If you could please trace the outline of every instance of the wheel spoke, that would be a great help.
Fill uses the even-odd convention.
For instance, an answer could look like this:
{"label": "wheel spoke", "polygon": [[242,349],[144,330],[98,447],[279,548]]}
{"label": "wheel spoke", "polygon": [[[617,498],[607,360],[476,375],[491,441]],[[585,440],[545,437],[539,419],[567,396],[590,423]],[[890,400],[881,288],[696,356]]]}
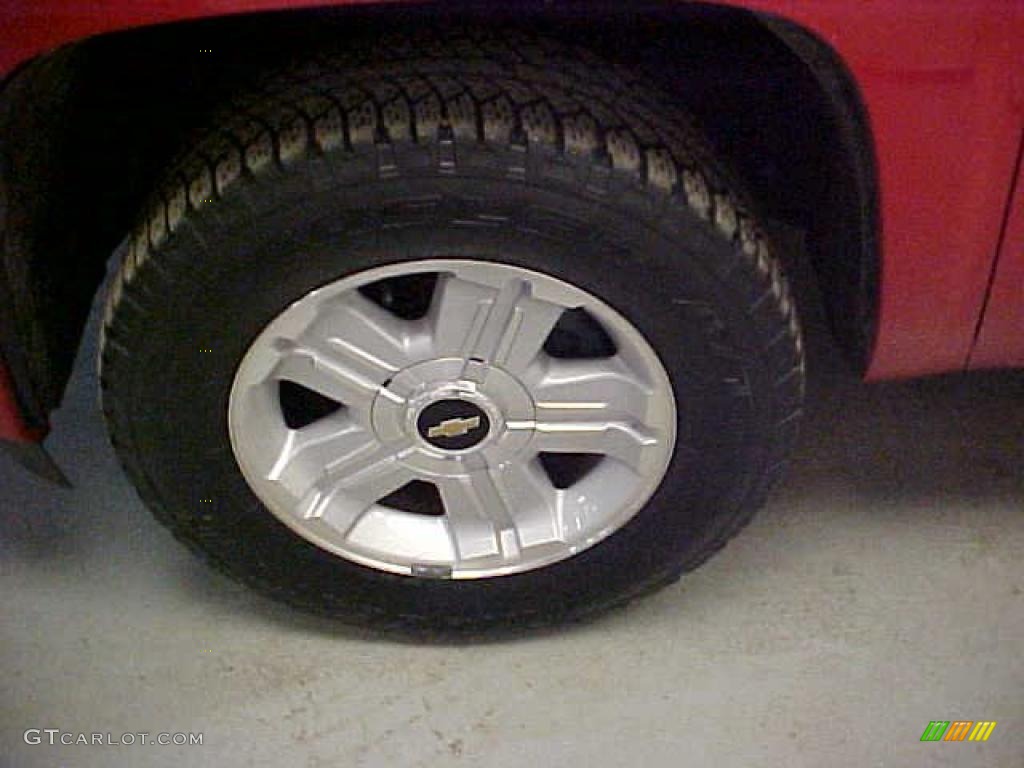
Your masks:
{"label": "wheel spoke", "polygon": [[438,282],[431,310],[434,351],[437,356],[453,355],[485,361],[514,372],[523,370],[538,354],[565,307],[532,297],[529,281],[516,278],[508,279],[498,288],[482,285],[451,275],[442,275]]}
{"label": "wheel spoke", "polygon": [[283,433],[280,449],[266,475],[269,480],[279,482],[292,489],[305,489],[329,464],[360,456],[372,450],[377,441],[370,432],[353,421],[348,415],[343,413],[322,420],[298,430],[287,430]]}
{"label": "wheel spoke", "polygon": [[383,384],[412,360],[416,353],[418,339],[412,331],[413,327],[387,312],[357,292],[351,292],[342,298],[325,301],[313,322],[294,339],[278,338],[274,344],[281,359],[272,372],[273,378],[290,380],[359,412],[367,412]]}
{"label": "wheel spoke", "polygon": [[642,474],[647,471],[647,454],[654,454],[664,438],[664,425],[659,425],[649,412],[651,391],[620,357],[604,359],[561,360],[550,358],[530,371],[531,387],[535,397],[536,420],[532,422],[510,422],[509,429],[535,429],[534,447],[539,452],[600,454],[616,458]]}
{"label": "wheel spoke", "polygon": [[326,344],[350,360],[352,364],[375,380],[382,376],[386,378],[423,357],[419,348],[425,340],[417,331],[417,326],[386,310],[357,291],[351,291],[340,297],[326,300],[321,307],[317,321],[311,325],[306,334],[324,340]]}
{"label": "wheel spoke", "polygon": [[526,548],[561,540],[562,530],[558,515],[558,492],[537,461],[525,462],[508,462],[495,471],[494,478],[514,515],[513,520],[521,547]]}
{"label": "wheel spoke", "polygon": [[481,324],[481,315],[496,292],[492,288],[455,277],[451,274],[441,274],[438,278],[428,315],[431,328],[434,357],[460,356],[465,358],[469,340],[477,334],[477,327]]}
{"label": "wheel spoke", "polygon": [[389,446],[384,446],[372,441],[360,450],[331,462],[320,476],[309,486],[296,507],[296,514],[306,522],[320,521],[345,536],[353,529],[360,517],[378,501],[415,478],[415,474],[400,462],[402,453]]}
{"label": "wheel spoke", "polygon": [[600,468],[592,475],[588,475],[580,484],[558,492],[557,509],[557,523],[563,539],[570,542],[588,538],[604,529],[608,519],[629,495],[629,489],[635,478],[635,472],[623,462],[602,462]]}
{"label": "wheel spoke", "polygon": [[540,352],[543,345],[565,308],[552,303],[535,299],[530,296],[530,284],[524,280],[513,279],[507,281],[486,310],[486,316],[476,338],[470,342],[470,356],[496,364],[512,372],[523,370]]}
{"label": "wheel spoke", "polygon": [[632,422],[622,421],[589,420],[559,421],[549,420],[536,422],[533,426],[535,433],[533,445],[538,452],[561,453],[582,453],[603,455],[622,461],[640,474],[647,474],[649,470],[648,456],[656,456],[656,449],[664,439],[661,432]]}
{"label": "wheel spoke", "polygon": [[326,347],[319,343],[295,342],[279,339],[277,347],[281,359],[271,372],[271,379],[291,381],[358,412],[368,412],[387,375],[369,376],[337,349]]}
{"label": "wheel spoke", "polygon": [[642,379],[636,375],[620,357],[601,359],[557,359],[548,357],[541,365],[534,366],[529,373],[527,384],[533,394],[538,412],[538,419],[542,421],[562,421],[627,418],[643,422],[648,422],[648,408],[652,392]]}
{"label": "wheel spoke", "polygon": [[449,533],[458,561],[497,556],[513,560],[519,553],[520,545],[515,527],[509,510],[488,470],[482,469],[466,475],[446,477],[438,485],[444,507]]}

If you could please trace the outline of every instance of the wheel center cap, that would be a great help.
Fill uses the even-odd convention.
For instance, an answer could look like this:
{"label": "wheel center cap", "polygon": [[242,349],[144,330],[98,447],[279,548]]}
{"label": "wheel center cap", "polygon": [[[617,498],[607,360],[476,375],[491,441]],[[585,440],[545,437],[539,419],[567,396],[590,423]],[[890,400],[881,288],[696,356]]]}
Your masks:
{"label": "wheel center cap", "polygon": [[468,467],[499,466],[526,449],[533,438],[532,426],[536,418],[533,401],[524,386],[514,377],[497,367],[468,366],[466,359],[453,357],[428,360],[401,370],[375,398],[371,416],[373,431],[383,443],[408,445],[412,449],[401,456],[404,465],[431,477],[466,473]]}
{"label": "wheel center cap", "polygon": [[421,411],[417,418],[417,429],[421,437],[428,443],[439,449],[456,451],[473,448],[486,438],[490,431],[490,421],[485,411],[469,400],[450,398],[431,403]]}

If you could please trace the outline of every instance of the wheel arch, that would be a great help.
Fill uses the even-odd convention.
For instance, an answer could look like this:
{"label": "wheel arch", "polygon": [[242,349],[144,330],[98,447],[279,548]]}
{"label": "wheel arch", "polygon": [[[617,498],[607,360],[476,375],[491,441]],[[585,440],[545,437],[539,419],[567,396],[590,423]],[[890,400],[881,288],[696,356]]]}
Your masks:
{"label": "wheel arch", "polygon": [[[656,3],[624,8],[613,3],[585,13],[542,3],[522,3],[506,17],[472,8],[352,8],[238,16],[178,23],[108,34],[67,46],[27,63],[6,81],[0,94],[0,211],[3,237],[0,258],[0,363],[6,363],[26,425],[43,430],[62,395],[95,291],[102,281],[107,259],[130,228],[161,172],[222,100],[261,67],[273,67],[333,36],[377,34],[387,27],[427,18],[482,25],[516,22],[605,51],[649,73],[699,119],[714,146],[735,168],[768,217],[807,234],[808,250],[836,335],[861,369],[867,366],[875,324],[879,274],[877,180],[870,128],[854,81],[834,51],[808,30],[782,19],[722,6]],[[772,87],[764,88],[766,67]]]}

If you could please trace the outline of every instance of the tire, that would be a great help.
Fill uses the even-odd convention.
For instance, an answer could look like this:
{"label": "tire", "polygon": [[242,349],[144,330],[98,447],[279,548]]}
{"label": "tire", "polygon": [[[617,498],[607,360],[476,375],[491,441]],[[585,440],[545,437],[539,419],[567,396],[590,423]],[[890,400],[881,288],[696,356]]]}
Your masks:
{"label": "tire", "polygon": [[[214,567],[292,606],[359,624],[412,630],[457,631],[544,625],[584,617],[679,578],[713,554],[748,521],[781,471],[796,432],[804,386],[804,357],[796,313],[777,259],[742,194],[668,100],[588,53],[543,39],[469,31],[446,36],[429,32],[383,41],[373,50],[324,55],[268,77],[232,102],[166,176],[144,212],[107,300],[101,350],[103,406],[113,444],[129,476],[159,520]],[[439,259],[500,265],[557,280],[619,314],[655,353],[670,384],[675,424],[660,425],[675,438],[645,502],[610,532],[538,566],[462,579],[426,568],[407,574],[338,554],[281,521],[242,472],[229,425],[232,393],[243,362],[265,330],[310,291],[380,269],[398,269]]]}

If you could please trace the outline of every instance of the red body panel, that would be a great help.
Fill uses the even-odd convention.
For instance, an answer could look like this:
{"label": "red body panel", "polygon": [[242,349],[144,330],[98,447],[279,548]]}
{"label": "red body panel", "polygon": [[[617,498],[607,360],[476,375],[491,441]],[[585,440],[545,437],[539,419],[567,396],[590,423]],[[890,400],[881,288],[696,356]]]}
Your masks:
{"label": "red body panel", "polygon": [[[990,0],[938,3],[927,0],[884,0],[870,3],[802,0],[757,0],[746,4],[778,14],[807,27],[833,46],[854,76],[866,105],[877,152],[882,214],[882,262],[880,315],[868,379],[890,378],[962,369],[967,362],[996,254],[1024,118],[1021,72],[1024,68],[1024,3]],[[1024,354],[1024,338],[1006,338],[1007,348],[993,351],[992,364],[1010,365]]]}
{"label": "red body panel", "polygon": [[[1015,190],[1008,211],[1001,248],[983,323],[970,359],[970,368],[1000,367],[1005,366],[1024,367],[1024,165],[1019,157]],[[1022,154],[1024,154],[1024,137],[1022,137]]]}
{"label": "red body panel", "polygon": [[[849,68],[865,102],[875,142],[879,170],[882,220],[881,307],[868,378],[877,379],[963,369],[967,364],[992,273],[1013,179],[1024,111],[1024,3],[1001,0],[963,0],[955,4],[917,0],[727,0],[730,4],[774,14],[805,27],[830,44]],[[249,11],[361,3],[370,0],[155,0],[127,3],[117,0],[71,3],[61,0],[3,0],[0,16],[5,41],[0,51],[0,75],[30,57],[62,43],[105,31],[183,19]],[[1007,230],[1002,262],[990,305],[994,319],[985,326],[974,365],[1024,365],[1024,334],[1019,333],[1024,232],[1019,196]],[[9,390],[0,386],[0,437],[15,436],[10,427],[13,404]]]}

